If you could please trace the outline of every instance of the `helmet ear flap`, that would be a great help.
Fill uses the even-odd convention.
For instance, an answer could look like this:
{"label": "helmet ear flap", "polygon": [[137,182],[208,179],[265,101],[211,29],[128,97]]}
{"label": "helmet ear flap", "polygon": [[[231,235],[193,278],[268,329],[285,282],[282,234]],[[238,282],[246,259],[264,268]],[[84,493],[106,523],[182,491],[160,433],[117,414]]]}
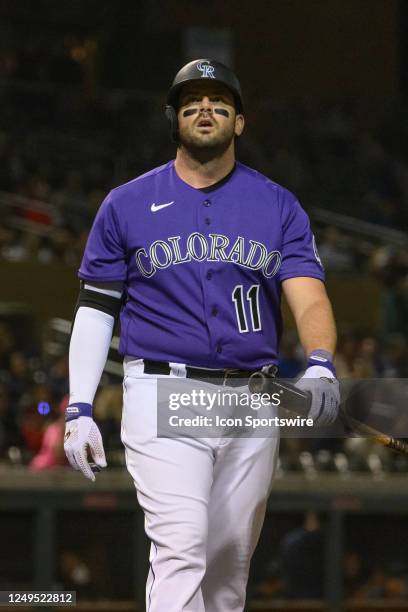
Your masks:
{"label": "helmet ear flap", "polygon": [[170,129],[171,137],[174,142],[178,141],[177,135],[178,129],[178,123],[177,114],[173,106],[169,105],[165,105],[165,115],[170,124]]}

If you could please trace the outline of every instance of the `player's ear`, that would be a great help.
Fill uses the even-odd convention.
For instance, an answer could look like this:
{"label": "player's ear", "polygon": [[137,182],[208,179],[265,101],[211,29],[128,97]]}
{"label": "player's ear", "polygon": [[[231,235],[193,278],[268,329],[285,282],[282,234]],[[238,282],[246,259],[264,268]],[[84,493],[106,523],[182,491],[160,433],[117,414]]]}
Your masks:
{"label": "player's ear", "polygon": [[242,114],[237,114],[235,118],[235,135],[239,137],[242,133],[244,129],[245,122],[244,117]]}

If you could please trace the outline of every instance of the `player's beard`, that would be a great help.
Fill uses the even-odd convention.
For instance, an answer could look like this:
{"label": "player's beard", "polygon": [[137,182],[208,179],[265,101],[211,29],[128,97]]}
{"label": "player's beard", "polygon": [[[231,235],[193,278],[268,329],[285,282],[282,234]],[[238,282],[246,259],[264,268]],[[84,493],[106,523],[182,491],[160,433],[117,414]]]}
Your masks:
{"label": "player's beard", "polygon": [[179,130],[178,139],[178,146],[184,148],[192,158],[196,159],[203,163],[215,158],[221,157],[228,149],[233,141],[235,136],[234,127],[230,126],[229,128],[219,133],[204,135],[197,134],[193,131],[183,130]]}

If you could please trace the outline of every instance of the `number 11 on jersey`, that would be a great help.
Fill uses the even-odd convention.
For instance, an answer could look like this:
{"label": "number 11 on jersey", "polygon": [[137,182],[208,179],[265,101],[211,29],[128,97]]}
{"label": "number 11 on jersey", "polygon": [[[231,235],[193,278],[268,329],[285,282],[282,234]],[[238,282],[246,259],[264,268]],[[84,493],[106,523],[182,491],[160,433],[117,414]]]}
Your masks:
{"label": "number 11 on jersey", "polygon": [[[238,325],[240,333],[245,333],[249,331],[249,328],[245,309],[244,296],[244,290],[243,285],[236,285],[232,292],[232,301],[234,302]],[[246,300],[249,304],[249,308],[251,319],[252,331],[258,331],[262,329],[259,306],[259,293],[260,285],[253,285],[246,291]]]}

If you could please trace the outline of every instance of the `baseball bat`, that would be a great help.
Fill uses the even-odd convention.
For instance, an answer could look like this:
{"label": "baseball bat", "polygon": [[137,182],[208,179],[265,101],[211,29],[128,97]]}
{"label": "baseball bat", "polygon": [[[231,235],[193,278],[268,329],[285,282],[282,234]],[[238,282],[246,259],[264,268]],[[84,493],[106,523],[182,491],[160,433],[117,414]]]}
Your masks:
{"label": "baseball bat", "polygon": [[101,472],[101,468],[95,463],[93,462],[89,462],[89,465],[92,471],[92,472],[96,473]]}
{"label": "baseball bat", "polygon": [[[293,384],[286,381],[281,381],[269,375],[262,372],[256,372],[249,377],[248,385],[251,393],[266,393],[270,395],[274,393],[279,393],[283,407],[287,403],[287,409],[305,417],[308,415],[310,409],[312,397],[310,391],[303,391],[299,389]],[[354,432],[370,438],[374,441],[398,453],[408,455],[408,444],[389,435],[375,429],[350,416],[346,415],[345,411],[340,406],[340,417],[342,421],[346,426],[351,428]]]}

